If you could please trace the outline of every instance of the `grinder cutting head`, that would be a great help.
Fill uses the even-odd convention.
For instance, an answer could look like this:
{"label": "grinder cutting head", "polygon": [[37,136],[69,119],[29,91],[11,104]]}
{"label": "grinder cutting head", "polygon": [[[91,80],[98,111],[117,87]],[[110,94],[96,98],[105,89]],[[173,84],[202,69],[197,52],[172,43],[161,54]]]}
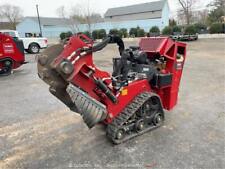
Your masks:
{"label": "grinder cutting head", "polygon": [[56,44],[58,45],[54,45],[46,49],[43,53],[38,56],[38,62],[37,64],[38,74],[41,79],[50,86],[49,89],[51,93],[65,104],[73,111],[77,112],[77,108],[76,107],[73,103],[70,97],[66,91],[67,85],[68,87],[68,82],[66,82],[53,68],[52,70],[51,64],[54,60],[56,58],[61,54],[64,48],[63,49],[63,44]]}

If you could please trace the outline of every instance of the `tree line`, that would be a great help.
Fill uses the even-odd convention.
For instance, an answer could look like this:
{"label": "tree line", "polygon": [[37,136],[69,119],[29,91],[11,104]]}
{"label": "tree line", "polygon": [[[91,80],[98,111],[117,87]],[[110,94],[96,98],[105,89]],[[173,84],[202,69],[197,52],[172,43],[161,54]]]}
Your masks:
{"label": "tree line", "polygon": [[[194,30],[201,28],[203,30],[209,28],[209,33],[220,33],[224,32],[225,12],[225,0],[212,0],[210,4],[206,5],[209,10],[208,12],[202,12],[202,19],[198,22],[193,25],[193,18],[194,8],[196,8],[196,4],[202,3],[202,0],[198,1],[199,0],[177,0],[181,7],[177,14],[185,16],[185,26],[188,27],[183,29],[185,33],[185,29]],[[88,28],[87,31],[96,35],[98,31],[93,32],[93,28],[95,23],[103,22],[104,20],[102,16],[94,10],[91,4],[90,5],[90,0],[86,0],[74,5],[72,5],[70,10],[65,8],[65,6],[61,6],[56,10],[56,14],[60,17],[65,19],[65,25],[69,26],[72,32],[73,33],[80,32],[80,24],[86,24]],[[4,4],[0,6],[0,20],[6,21],[10,23],[12,29],[16,29],[16,25],[22,20],[23,16],[23,12],[21,8],[14,5]],[[134,28],[128,33],[136,37],[139,36],[143,36],[143,29],[139,28],[139,29]],[[170,32],[174,29],[171,25],[165,28],[165,30],[161,32]],[[126,30],[113,30],[120,34]]]}

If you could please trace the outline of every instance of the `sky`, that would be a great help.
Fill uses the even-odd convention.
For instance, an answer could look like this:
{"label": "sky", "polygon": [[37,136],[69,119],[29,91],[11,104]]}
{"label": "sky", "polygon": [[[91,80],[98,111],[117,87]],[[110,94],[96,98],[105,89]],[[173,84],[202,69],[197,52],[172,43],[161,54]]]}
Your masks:
{"label": "sky", "polygon": [[[61,6],[64,5],[68,11],[70,11],[72,6],[76,6],[78,4],[87,4],[87,0],[0,0],[0,5],[1,5],[6,3],[18,6],[23,10],[23,16],[36,16],[36,9],[35,5],[38,4],[39,8],[40,16],[49,17],[57,17],[56,9]],[[90,7],[92,11],[100,13],[100,14],[104,15],[104,14],[108,8],[117,7],[136,4],[141,3],[156,1],[157,0],[89,0],[90,4]],[[179,0],[168,0],[170,8],[171,14],[170,18],[171,17],[175,17],[177,11],[180,5],[176,2]],[[201,1],[196,8],[197,9],[205,8],[203,7],[211,0],[198,0]]]}

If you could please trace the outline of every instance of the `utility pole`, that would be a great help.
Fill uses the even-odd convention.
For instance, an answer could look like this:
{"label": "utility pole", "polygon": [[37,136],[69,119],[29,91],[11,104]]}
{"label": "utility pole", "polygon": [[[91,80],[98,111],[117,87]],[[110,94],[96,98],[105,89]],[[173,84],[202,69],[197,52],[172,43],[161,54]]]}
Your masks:
{"label": "utility pole", "polygon": [[38,6],[37,4],[36,7],[38,19],[40,32],[40,36],[42,37],[42,31],[40,19]]}

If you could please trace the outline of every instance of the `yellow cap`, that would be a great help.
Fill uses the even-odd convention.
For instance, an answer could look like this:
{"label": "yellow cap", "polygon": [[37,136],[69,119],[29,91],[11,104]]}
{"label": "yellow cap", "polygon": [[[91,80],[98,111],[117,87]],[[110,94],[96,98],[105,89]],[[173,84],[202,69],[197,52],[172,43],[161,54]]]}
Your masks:
{"label": "yellow cap", "polygon": [[124,96],[128,95],[128,89],[124,89],[121,91],[121,95]]}

